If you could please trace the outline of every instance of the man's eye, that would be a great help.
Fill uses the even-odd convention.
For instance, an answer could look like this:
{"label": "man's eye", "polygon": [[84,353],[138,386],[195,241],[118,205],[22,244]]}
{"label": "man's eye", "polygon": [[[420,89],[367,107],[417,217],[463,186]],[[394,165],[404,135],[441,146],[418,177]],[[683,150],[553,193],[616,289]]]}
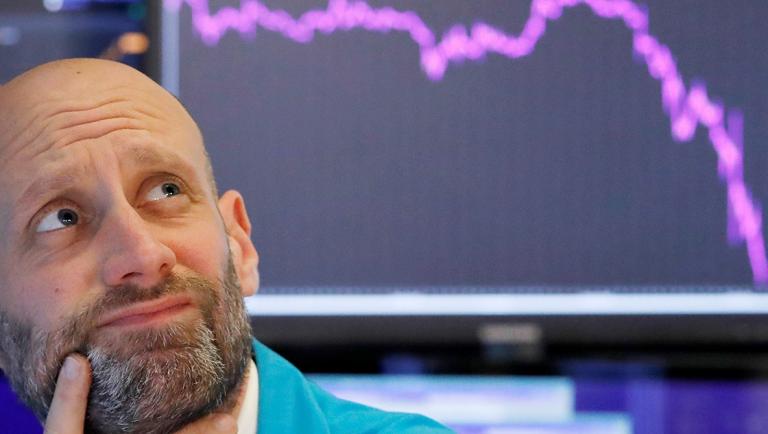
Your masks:
{"label": "man's eye", "polygon": [[165,182],[153,188],[148,194],[148,200],[153,201],[159,200],[174,196],[181,194],[181,189],[178,184],[171,182]]}
{"label": "man's eye", "polygon": [[79,220],[79,216],[76,211],[68,208],[60,208],[45,215],[36,228],[36,232],[40,233],[53,231],[76,225]]}

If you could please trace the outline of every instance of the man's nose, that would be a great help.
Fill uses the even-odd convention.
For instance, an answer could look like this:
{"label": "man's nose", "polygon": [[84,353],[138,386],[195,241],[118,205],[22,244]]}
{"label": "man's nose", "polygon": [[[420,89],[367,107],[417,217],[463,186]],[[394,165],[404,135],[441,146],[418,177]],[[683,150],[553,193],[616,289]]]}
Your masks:
{"label": "man's nose", "polygon": [[[100,230],[106,253],[102,274],[103,281],[109,288],[129,284],[133,284],[143,288],[149,288],[162,282],[176,265],[176,256],[172,249],[159,240],[153,232],[149,222],[145,221],[131,206],[127,205],[119,209],[113,209],[109,216],[105,217]],[[156,232],[161,228],[154,228]]]}

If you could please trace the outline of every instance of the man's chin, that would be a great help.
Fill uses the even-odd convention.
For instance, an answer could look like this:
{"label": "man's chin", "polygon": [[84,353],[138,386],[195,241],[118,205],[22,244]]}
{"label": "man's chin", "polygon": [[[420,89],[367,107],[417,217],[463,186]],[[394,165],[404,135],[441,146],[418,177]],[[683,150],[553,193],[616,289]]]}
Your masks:
{"label": "man's chin", "polygon": [[216,408],[228,394],[227,373],[219,352],[215,346],[212,333],[201,327],[190,341],[187,334],[166,334],[167,341],[145,336],[145,342],[140,342],[135,338],[143,336],[131,336],[129,344],[123,346],[116,351],[114,346],[91,348],[88,355],[92,366],[93,381],[89,399],[89,421],[96,431],[113,432],[168,432],[173,426],[169,425],[197,418]]}

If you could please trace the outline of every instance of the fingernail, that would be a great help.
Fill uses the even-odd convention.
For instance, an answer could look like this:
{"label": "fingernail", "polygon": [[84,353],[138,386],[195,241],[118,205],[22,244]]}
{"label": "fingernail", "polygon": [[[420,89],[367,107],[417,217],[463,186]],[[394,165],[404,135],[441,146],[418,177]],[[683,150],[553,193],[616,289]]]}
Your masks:
{"label": "fingernail", "polygon": [[226,415],[222,415],[215,418],[214,424],[217,429],[221,431],[227,432],[235,429],[235,423],[234,419],[230,416]]}
{"label": "fingernail", "polygon": [[80,369],[78,361],[72,356],[68,356],[65,360],[61,372],[65,379],[74,380],[78,378],[80,374]]}

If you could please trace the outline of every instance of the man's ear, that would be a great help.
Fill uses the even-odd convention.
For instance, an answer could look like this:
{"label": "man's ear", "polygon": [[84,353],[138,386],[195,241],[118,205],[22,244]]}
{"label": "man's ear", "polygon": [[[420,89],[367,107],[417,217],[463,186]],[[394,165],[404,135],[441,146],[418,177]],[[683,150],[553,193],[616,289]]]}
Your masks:
{"label": "man's ear", "polygon": [[222,195],[217,203],[226,228],[230,250],[234,267],[241,284],[243,296],[253,295],[259,288],[259,274],[258,270],[259,256],[250,238],[251,226],[241,194],[234,190],[229,190]]}

